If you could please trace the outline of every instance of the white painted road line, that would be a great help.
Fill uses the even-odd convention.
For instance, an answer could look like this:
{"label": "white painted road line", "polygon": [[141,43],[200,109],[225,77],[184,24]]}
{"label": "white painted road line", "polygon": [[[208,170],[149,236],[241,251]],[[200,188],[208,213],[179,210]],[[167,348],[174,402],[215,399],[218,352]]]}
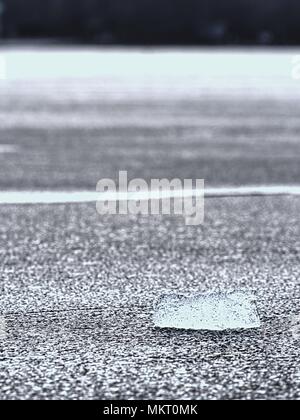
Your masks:
{"label": "white painted road line", "polygon": [[[55,204],[78,203],[117,201],[135,201],[154,200],[176,198],[185,198],[195,196],[203,196],[203,191],[189,190],[180,190],[176,191],[167,191],[163,192],[159,191],[142,191],[134,193],[103,193],[83,191],[4,191],[0,192],[0,204]],[[241,187],[206,188],[204,194],[206,198],[265,196],[300,196],[300,186],[244,186]]]}

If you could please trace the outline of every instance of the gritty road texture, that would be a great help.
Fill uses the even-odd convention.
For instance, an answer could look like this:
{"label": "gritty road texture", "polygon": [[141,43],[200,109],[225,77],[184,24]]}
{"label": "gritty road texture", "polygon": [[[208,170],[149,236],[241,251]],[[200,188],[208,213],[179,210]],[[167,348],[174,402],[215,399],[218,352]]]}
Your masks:
{"label": "gritty road texture", "polygon": [[[197,228],[186,227],[180,218],[156,217],[99,217],[94,204],[37,206],[0,206],[0,399],[300,399],[299,336],[300,283],[299,198],[252,198],[207,199],[205,225]],[[282,53],[248,52],[244,55],[200,53],[152,54],[93,52],[29,51],[3,51],[9,61],[9,80],[0,82],[0,190],[93,190],[101,177],[116,178],[119,170],[128,170],[129,177],[156,178],[204,178],[209,186],[265,184],[300,184],[298,88],[290,78],[291,56]],[[152,321],[153,307],[161,293],[197,293],[235,289],[253,290],[256,294],[262,326],[259,330],[218,333],[154,329]]]}
{"label": "gritty road texture", "polygon": [[[1,250],[1,281],[5,293],[1,295],[1,308],[6,321],[7,338],[1,341],[1,398],[66,398],[117,399],[128,398],[180,399],[233,398],[252,399],[269,398],[280,399],[300,397],[299,343],[295,334],[295,319],[299,313],[299,261],[300,255],[299,232],[299,198],[250,198],[246,199],[214,199],[207,201],[205,226],[197,228],[185,227],[180,219],[164,218],[102,219],[96,214],[94,205],[1,207],[1,242],[6,244]],[[157,330],[152,323],[153,305],[160,293],[171,292],[201,293],[208,290],[235,289],[255,290],[263,326],[260,330],[218,333]]]}

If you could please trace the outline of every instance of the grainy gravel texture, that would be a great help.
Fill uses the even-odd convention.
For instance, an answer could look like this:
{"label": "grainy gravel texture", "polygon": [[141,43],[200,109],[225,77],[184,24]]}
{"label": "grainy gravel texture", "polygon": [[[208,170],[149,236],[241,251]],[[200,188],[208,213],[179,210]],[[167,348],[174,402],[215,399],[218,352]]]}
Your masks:
{"label": "grainy gravel texture", "polygon": [[[100,219],[93,205],[1,207],[0,214],[3,222],[1,229],[1,283],[4,290],[0,300],[7,327],[7,338],[1,341],[1,398],[164,398],[168,399],[193,398],[199,399],[214,398],[300,398],[299,342],[295,334],[295,318],[299,313],[299,262],[300,254],[299,231],[299,199],[273,198],[208,200],[206,206],[206,222],[204,227],[194,228],[185,227],[180,219],[164,218]],[[159,294],[170,291],[193,293],[234,288],[253,290],[257,293],[259,310],[263,324],[260,330],[222,333],[172,331],[154,329],[152,322],[153,305]]]}
{"label": "grainy gravel texture", "polygon": [[[94,205],[0,206],[0,399],[233,399],[300,399],[299,338],[300,283],[299,198],[253,198],[207,199],[205,225],[197,228],[186,227],[180,218],[100,217]],[[291,57],[297,52],[209,52],[148,52],[42,49],[0,49],[8,61],[8,80],[0,81],[0,190],[94,190],[99,177],[117,177],[118,170],[129,170],[129,177],[205,178],[208,186],[263,184],[299,184],[299,85],[290,78]],[[257,330],[221,333],[156,330],[152,322],[153,306],[161,293],[176,292],[189,294],[235,289],[256,291],[262,328]]]}

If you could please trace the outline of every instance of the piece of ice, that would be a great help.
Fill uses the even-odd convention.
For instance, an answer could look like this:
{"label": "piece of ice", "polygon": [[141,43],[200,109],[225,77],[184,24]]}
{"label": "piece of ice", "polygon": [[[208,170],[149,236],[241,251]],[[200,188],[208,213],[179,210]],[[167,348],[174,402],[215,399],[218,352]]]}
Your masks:
{"label": "piece of ice", "polygon": [[156,327],[163,328],[202,330],[221,331],[226,330],[249,329],[259,328],[261,325],[255,301],[255,297],[251,294],[237,291],[228,293],[224,292],[199,295],[192,297],[188,297],[180,295],[166,295],[161,297],[154,314],[154,323]]}

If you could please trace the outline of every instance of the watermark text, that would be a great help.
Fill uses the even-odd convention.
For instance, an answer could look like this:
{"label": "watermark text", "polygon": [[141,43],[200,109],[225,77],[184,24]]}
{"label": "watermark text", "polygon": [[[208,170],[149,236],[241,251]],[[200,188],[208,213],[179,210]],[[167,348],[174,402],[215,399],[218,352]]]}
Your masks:
{"label": "watermark text", "polygon": [[97,212],[101,215],[138,215],[149,216],[166,215],[183,216],[185,220],[186,225],[195,226],[203,224],[204,220],[204,180],[200,179],[193,180],[189,179],[182,180],[180,179],[153,179],[149,182],[143,179],[133,179],[129,182],[127,171],[121,171],[119,174],[118,186],[113,179],[101,179],[97,185],[97,191],[99,194],[99,198],[97,202]]}

